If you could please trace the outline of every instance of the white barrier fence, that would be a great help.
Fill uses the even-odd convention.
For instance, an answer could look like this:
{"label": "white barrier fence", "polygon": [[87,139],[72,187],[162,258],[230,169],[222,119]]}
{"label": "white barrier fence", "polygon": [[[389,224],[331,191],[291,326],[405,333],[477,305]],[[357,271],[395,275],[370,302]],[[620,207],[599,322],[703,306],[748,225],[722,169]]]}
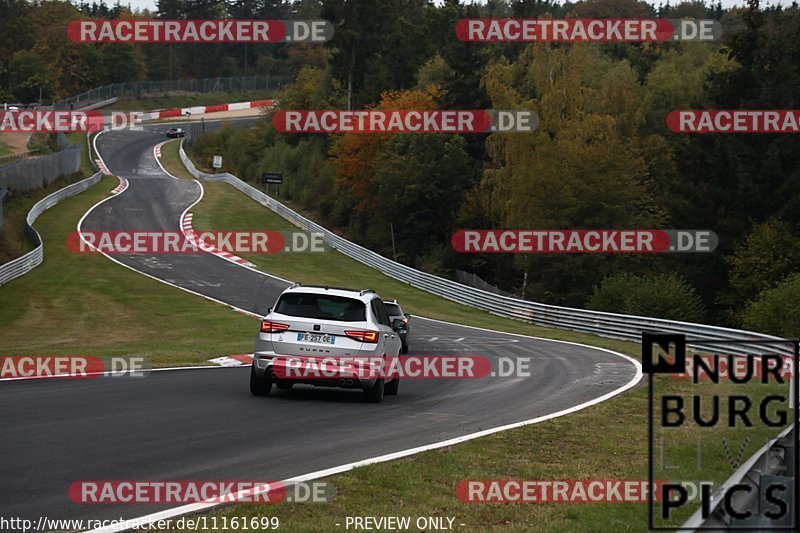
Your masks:
{"label": "white barrier fence", "polygon": [[27,224],[25,230],[27,235],[31,238],[35,245],[34,249],[20,257],[0,266],[0,286],[27,273],[43,262],[44,256],[43,243],[40,234],[32,227],[35,220],[45,211],[61,201],[84,191],[101,180],[101,173],[97,174],[63,188],[49,195],[35,204],[28,213],[26,220]]}

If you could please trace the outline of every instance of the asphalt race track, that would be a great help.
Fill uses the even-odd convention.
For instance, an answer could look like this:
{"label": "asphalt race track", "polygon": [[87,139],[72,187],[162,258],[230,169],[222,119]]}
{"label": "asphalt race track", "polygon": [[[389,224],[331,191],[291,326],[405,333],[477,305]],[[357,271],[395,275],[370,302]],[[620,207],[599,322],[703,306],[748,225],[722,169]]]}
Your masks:
{"label": "asphalt race track", "polygon": [[[278,480],[552,413],[586,402],[624,386],[637,374],[635,366],[619,356],[589,348],[490,332],[416,318],[411,343],[411,353],[530,357],[533,377],[462,380],[403,380],[398,396],[387,396],[381,404],[364,403],[359,392],[298,386],[291,392],[279,391],[268,398],[253,398],[248,391],[248,367],[160,371],[141,378],[118,377],[84,380],[37,380],[0,383],[0,419],[3,423],[0,445],[0,497],[4,516],[66,518],[133,518],[171,507],[144,505],[77,505],[67,497],[67,487],[78,480]],[[141,132],[112,132],[99,136],[98,148],[111,172],[129,180],[128,190],[96,206],[84,219],[82,230],[177,230],[181,213],[198,198],[201,188],[193,181],[172,179],[160,170],[153,157],[153,146],[164,140],[164,126]],[[146,274],[255,313],[264,314],[287,284],[211,255],[173,255],[119,256],[115,259]],[[216,305],[199,299],[197,305]],[[160,289],[154,280],[153,295]]]}

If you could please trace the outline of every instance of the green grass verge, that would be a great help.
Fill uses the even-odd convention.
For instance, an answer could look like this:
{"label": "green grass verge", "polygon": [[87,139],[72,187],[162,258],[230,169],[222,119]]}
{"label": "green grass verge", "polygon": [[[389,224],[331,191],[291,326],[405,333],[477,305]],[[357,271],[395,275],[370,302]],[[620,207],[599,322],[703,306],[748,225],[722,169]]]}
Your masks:
{"label": "green grass verge", "polygon": [[162,146],[161,153],[161,164],[174,176],[185,179],[194,179],[180,160],[179,150],[180,146],[180,139],[176,139],[167,142]]}
{"label": "green grass verge", "polygon": [[[444,299],[391,278],[336,251],[330,250],[316,253],[241,254],[262,270],[291,281],[358,288],[370,288],[376,291],[385,299],[398,299],[406,312],[432,318],[503,331],[592,344],[633,354],[637,353],[638,348],[636,344],[568,331],[551,329],[507,319]],[[193,209],[194,215],[193,223],[195,230],[259,230],[296,231],[296,227],[266,208],[246,197],[229,185],[217,182],[203,182],[205,193],[203,200]]]}
{"label": "green grass verge", "polygon": [[80,217],[95,203],[106,196],[118,183],[116,178],[106,176],[99,184],[45,212],[35,224],[45,242],[45,262],[30,273],[0,288],[0,349],[3,355],[65,354],[107,356],[137,355],[146,357],[154,366],[172,366],[186,364],[201,364],[213,357],[251,351],[257,321],[226,307],[153,280],[113,262],[101,255],[77,254],[67,251],[66,242],[68,234],[74,230]]}
{"label": "green grass verge", "polygon": [[178,93],[134,99],[130,98],[122,98],[115,103],[100,110],[101,112],[112,111],[143,111],[159,109],[166,109],[239,102],[254,100],[267,99],[273,97],[275,91],[259,90],[257,91],[231,91],[208,93]]}
{"label": "green grass verge", "polygon": [[[281,521],[281,529],[293,531],[331,531],[348,516],[448,516],[456,518],[455,524],[465,523],[465,527],[455,527],[456,531],[640,532],[646,530],[646,504],[486,504],[462,502],[455,497],[455,484],[465,479],[586,479],[593,478],[642,479],[646,474],[646,405],[643,391],[638,390],[620,398],[566,417],[390,462],[364,467],[326,479],[335,487],[336,495],[332,502],[323,504],[242,505],[213,512],[210,516],[278,516]],[[593,433],[589,446],[587,442],[587,428]],[[624,432],[618,425],[625,421]]]}
{"label": "green grass verge", "polygon": [[[568,331],[546,328],[504,318],[441,298],[389,277],[334,250],[314,253],[241,254],[265,272],[293,281],[359,288],[371,288],[387,299],[399,298],[406,312],[432,318],[515,333],[591,344],[633,354],[639,353],[637,344]],[[251,200],[232,187],[224,183],[204,181],[205,194],[203,199],[193,210],[194,215],[193,224],[195,230],[218,230],[222,231],[249,230],[297,231],[296,227],[270,210]],[[167,143],[162,149],[162,165],[175,176],[189,175],[178,156],[178,143]]]}
{"label": "green grass verge", "polygon": [[[264,271],[288,280],[310,283],[373,289],[386,299],[398,298],[406,312],[432,318],[503,331],[590,344],[605,347],[634,355],[638,353],[638,344],[563,330],[557,330],[503,318],[435,296],[387,276],[334,250],[314,253],[242,254]],[[296,231],[295,226],[225,183],[204,181],[205,197],[194,209],[193,225],[195,230],[218,230],[222,231],[249,230]],[[186,171],[177,155],[177,143],[167,143],[162,149],[162,163],[169,172],[177,176]]]}
{"label": "green grass verge", "polygon": [[8,146],[4,141],[0,140],[0,156],[10,155],[12,152],[10,148]]}
{"label": "green grass verge", "polygon": [[[359,468],[326,479],[337,492],[332,502],[312,504],[283,503],[267,505],[245,504],[206,512],[207,520],[240,517],[277,516],[281,522],[281,529],[292,531],[323,531],[344,530],[344,519],[349,516],[426,516],[455,517],[456,530],[470,531],[609,532],[647,532],[647,503],[464,503],[456,497],[455,487],[460,481],[478,479],[555,480],[647,480],[647,388],[640,386],[623,395],[564,417],[393,461]],[[711,480],[718,483],[730,476],[735,470],[719,452],[718,442],[714,453],[705,452],[703,474],[691,470],[697,451],[693,437],[684,435],[681,448],[670,448],[668,453],[686,458],[682,472],[664,471],[656,462],[656,478],[661,479]],[[660,387],[661,392],[678,392],[685,389],[685,383],[668,378]],[[664,525],[680,525],[696,508],[696,504],[675,515],[676,520]],[[765,442],[757,438],[743,452],[746,459]],[[731,440],[734,455],[738,452],[739,440]],[[254,479],[267,477],[268,473],[254,472]]]}

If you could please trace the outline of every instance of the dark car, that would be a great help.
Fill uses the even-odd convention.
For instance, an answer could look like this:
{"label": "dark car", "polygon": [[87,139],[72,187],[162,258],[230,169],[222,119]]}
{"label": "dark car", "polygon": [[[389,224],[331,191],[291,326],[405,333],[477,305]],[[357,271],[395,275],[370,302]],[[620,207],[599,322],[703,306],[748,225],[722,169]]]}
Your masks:
{"label": "dark car", "polygon": [[185,137],[186,131],[181,128],[172,128],[167,131],[166,135],[170,138],[174,138]]}
{"label": "dark car", "polygon": [[394,300],[384,301],[387,310],[390,316],[390,320],[401,319],[404,323],[404,328],[397,330],[402,343],[401,348],[401,353],[407,353],[409,348],[409,343],[410,323],[411,315],[403,312],[399,304]]}

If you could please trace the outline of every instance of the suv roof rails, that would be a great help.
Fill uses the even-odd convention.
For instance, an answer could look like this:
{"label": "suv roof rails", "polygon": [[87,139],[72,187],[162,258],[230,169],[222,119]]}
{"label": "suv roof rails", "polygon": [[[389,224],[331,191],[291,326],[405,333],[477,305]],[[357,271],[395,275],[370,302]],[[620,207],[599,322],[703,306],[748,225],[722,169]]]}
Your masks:
{"label": "suv roof rails", "polygon": [[351,288],[342,287],[338,287],[327,285],[303,284],[298,282],[291,285],[290,288],[302,287],[313,288],[320,288],[326,290],[336,290],[351,291],[355,292],[355,289]]}
{"label": "suv roof rails", "polygon": [[359,292],[360,297],[368,293],[375,293],[375,291],[371,289],[364,289]]}

